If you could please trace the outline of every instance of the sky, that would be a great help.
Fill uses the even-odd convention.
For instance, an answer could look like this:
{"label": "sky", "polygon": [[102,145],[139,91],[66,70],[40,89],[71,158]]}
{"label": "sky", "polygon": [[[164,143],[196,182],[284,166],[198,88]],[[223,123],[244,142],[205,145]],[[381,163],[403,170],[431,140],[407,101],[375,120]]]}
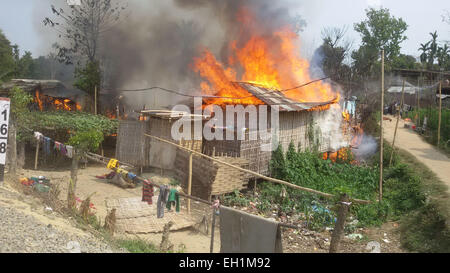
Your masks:
{"label": "sky", "polygon": [[[406,34],[409,39],[402,44],[402,53],[409,54],[417,57],[419,45],[430,39],[429,32],[438,31],[440,41],[450,40],[450,26],[442,21],[442,16],[446,10],[450,11],[450,0],[431,0],[427,1],[419,0],[286,0],[293,14],[299,14],[307,21],[307,27],[301,35],[304,56],[311,57],[314,51],[321,43],[321,32],[324,27],[348,27],[348,38],[354,41],[353,49],[357,49],[360,42],[359,34],[353,30],[353,25],[365,19],[365,9],[371,6],[375,7],[382,6],[389,9],[392,15],[403,18],[409,26]],[[43,26],[43,20],[42,15],[48,11],[48,15],[51,15],[50,2],[46,0],[0,0],[0,27],[13,44],[18,44],[22,52],[30,50],[35,57],[48,54],[51,44],[56,41],[51,29]],[[141,0],[145,1],[166,1],[164,0]]]}

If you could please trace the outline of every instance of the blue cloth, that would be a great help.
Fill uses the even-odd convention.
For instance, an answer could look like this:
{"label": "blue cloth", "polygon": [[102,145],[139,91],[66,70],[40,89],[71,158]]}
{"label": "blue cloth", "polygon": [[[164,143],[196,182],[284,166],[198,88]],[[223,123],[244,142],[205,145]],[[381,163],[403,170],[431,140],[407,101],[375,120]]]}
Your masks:
{"label": "blue cloth", "polygon": [[48,155],[51,153],[51,139],[47,137],[44,136],[44,144],[43,146],[45,154]]}
{"label": "blue cloth", "polygon": [[136,175],[130,172],[127,174],[129,179],[134,180],[136,177]]}
{"label": "blue cloth", "polygon": [[354,101],[347,101],[347,105],[346,105],[347,107],[346,108],[349,114],[353,116],[355,115],[356,107],[356,102]]}

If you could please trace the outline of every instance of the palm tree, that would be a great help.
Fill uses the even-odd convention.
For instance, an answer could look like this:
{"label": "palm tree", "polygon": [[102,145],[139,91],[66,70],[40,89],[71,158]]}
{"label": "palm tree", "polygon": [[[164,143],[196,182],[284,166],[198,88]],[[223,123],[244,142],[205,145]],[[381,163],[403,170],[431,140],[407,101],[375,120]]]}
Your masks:
{"label": "palm tree", "polygon": [[429,49],[428,59],[428,63],[430,67],[434,64],[435,58],[436,57],[438,48],[437,39],[438,35],[436,30],[434,33],[430,33],[430,34],[432,37],[431,43]]}
{"label": "palm tree", "polygon": [[425,44],[420,44],[420,48],[417,50],[422,51],[422,55],[421,53],[420,58],[421,63],[426,63],[428,58],[428,54],[427,53],[429,49],[429,44],[432,42],[428,42]]}
{"label": "palm tree", "polygon": [[450,58],[450,49],[447,44],[443,44],[445,45],[443,47],[439,47],[437,53],[438,63],[440,67],[445,67]]}

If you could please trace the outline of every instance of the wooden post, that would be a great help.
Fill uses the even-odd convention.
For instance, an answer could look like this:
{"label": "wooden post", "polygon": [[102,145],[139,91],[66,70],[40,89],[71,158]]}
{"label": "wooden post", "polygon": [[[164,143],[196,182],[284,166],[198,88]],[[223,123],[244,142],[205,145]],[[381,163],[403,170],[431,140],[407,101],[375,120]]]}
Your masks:
{"label": "wooden post", "polygon": [[[417,123],[417,127],[419,127],[421,122],[420,121],[420,87],[421,83],[419,78],[419,87],[417,93],[417,117],[418,115]],[[423,82],[422,83],[423,85]]]}
{"label": "wooden post", "polygon": [[384,139],[383,132],[383,128],[384,108],[384,54],[385,54],[383,49],[382,52],[382,58],[381,56],[382,61],[382,65],[381,78],[382,76],[381,83],[381,109],[380,130],[380,168],[379,189],[379,201],[382,201],[383,191],[382,187],[383,187],[383,144]]}
{"label": "wooden post", "polygon": [[392,149],[390,157],[389,166],[391,166],[394,152],[395,150],[395,143],[398,127],[400,116],[400,112],[403,107],[404,101],[405,79],[404,81],[403,79],[402,94],[401,101],[397,115],[397,119],[396,124],[393,141],[392,144]]}
{"label": "wooden post", "polygon": [[337,253],[338,251],[339,245],[341,240],[344,233],[344,230],[346,218],[349,210],[350,205],[348,195],[344,194],[341,199],[338,212],[337,219],[334,230],[333,231],[330,246],[329,253]]}
{"label": "wooden post", "polygon": [[76,151],[73,151],[72,163],[71,168],[71,178],[73,185],[73,191],[75,192],[77,180],[78,165],[79,161],[79,156]]}
{"label": "wooden post", "polygon": [[210,249],[210,253],[213,253],[214,241],[215,226],[216,218],[216,208],[213,208],[212,217],[211,235]]}
{"label": "wooden post", "polygon": [[38,139],[37,142],[35,156],[35,160],[34,169],[37,170],[38,160],[39,150],[40,142]]}
{"label": "wooden post", "polygon": [[[194,154],[190,153],[189,160],[189,168],[188,185],[188,195],[191,195],[192,191],[192,167],[193,155]],[[187,208],[189,214],[191,211],[191,201],[189,198],[187,201]]]}
{"label": "wooden post", "polygon": [[438,134],[437,144],[439,147],[440,141],[441,129],[442,111],[442,81],[440,81],[439,86],[439,113],[438,130]]}

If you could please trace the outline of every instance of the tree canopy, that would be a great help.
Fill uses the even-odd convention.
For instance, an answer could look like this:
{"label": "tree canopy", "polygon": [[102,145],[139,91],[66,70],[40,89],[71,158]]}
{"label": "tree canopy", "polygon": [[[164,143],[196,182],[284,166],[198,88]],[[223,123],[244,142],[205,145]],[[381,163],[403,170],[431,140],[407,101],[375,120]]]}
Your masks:
{"label": "tree canopy", "polygon": [[371,8],[366,10],[367,19],[354,25],[354,30],[361,34],[362,43],[360,48],[351,55],[354,60],[354,65],[357,73],[364,77],[367,76],[376,74],[375,67],[380,55],[380,51],[384,49],[385,53],[385,60],[388,67],[400,56],[401,43],[407,39],[405,33],[408,27],[405,21],[401,18],[397,18],[391,15],[389,10],[383,8],[377,9]]}

